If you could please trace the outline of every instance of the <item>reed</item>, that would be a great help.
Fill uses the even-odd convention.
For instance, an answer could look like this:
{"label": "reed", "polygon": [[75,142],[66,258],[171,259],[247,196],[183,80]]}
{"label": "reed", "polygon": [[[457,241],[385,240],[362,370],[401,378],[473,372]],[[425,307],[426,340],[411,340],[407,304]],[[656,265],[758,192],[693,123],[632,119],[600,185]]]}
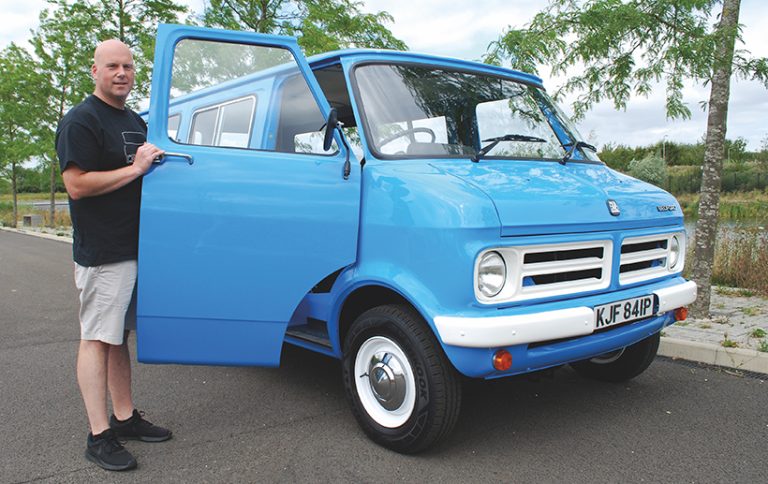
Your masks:
{"label": "reed", "polygon": [[[763,223],[768,222],[768,193],[761,191],[726,193],[721,194],[719,213],[719,220],[723,221],[740,222],[752,222]],[[688,220],[696,220],[698,214],[699,198],[699,194],[683,194],[677,196],[685,217]]]}
{"label": "reed", "polygon": [[717,239],[712,281],[716,284],[753,290],[764,295],[768,295],[768,235],[753,226],[749,228],[736,228],[732,230],[722,232]]}
{"label": "reed", "polygon": [[[50,226],[50,215],[49,210],[34,210],[27,207],[20,207],[18,215],[17,226],[21,229],[23,215],[35,214],[41,216],[43,225]],[[0,226],[12,226],[13,214],[13,208],[11,202],[0,201]],[[66,228],[71,227],[71,219],[68,211],[56,211],[54,217],[54,222],[53,226]]]}

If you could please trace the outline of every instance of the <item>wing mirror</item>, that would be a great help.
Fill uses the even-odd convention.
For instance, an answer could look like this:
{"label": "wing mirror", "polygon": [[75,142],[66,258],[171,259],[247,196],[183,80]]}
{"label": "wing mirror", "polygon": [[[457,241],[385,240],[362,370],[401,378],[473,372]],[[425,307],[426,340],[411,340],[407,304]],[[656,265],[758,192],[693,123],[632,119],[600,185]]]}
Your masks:
{"label": "wing mirror", "polygon": [[338,126],[338,113],[336,108],[331,108],[325,126],[325,130],[323,144],[323,150],[327,152],[330,148],[333,141],[333,135],[334,131]]}

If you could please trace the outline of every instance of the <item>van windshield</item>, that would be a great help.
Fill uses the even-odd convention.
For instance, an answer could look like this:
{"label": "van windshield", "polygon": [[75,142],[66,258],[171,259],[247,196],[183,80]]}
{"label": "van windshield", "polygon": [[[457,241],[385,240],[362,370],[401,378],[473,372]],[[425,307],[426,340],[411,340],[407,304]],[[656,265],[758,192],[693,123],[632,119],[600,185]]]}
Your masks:
{"label": "van windshield", "polygon": [[385,158],[401,158],[419,156],[450,157],[471,157],[490,144],[485,141],[502,139],[482,155],[486,158],[562,159],[567,150],[562,145],[581,139],[543,90],[520,82],[486,74],[452,70],[431,66],[407,64],[368,64],[357,67],[354,75],[365,121],[368,143],[376,154]]}

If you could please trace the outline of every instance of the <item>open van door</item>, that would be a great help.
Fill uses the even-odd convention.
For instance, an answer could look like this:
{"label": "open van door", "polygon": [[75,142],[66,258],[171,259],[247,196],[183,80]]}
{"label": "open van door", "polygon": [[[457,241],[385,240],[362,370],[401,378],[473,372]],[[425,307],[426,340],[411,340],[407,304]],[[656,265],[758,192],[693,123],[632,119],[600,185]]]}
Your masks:
{"label": "open van door", "polygon": [[321,128],[330,109],[294,38],[162,24],[158,29],[149,115],[148,141],[167,151],[165,156],[143,179],[139,252],[138,313],[138,359],[143,362],[277,366],[286,328],[299,301],[321,280],[356,260],[360,191],[360,172],[354,169],[347,180],[344,176],[345,148],[323,151]]}

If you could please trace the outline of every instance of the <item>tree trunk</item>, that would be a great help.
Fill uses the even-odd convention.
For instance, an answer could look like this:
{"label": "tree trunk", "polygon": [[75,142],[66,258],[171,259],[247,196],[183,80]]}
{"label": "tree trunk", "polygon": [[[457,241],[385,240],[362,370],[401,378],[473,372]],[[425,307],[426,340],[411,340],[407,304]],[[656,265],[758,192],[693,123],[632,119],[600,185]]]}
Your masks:
{"label": "tree trunk", "polygon": [[13,207],[12,214],[13,218],[11,227],[17,228],[18,212],[17,185],[16,166],[16,162],[12,160],[11,165],[11,172],[12,194],[12,203]]}
{"label": "tree trunk", "polygon": [[51,160],[50,181],[51,186],[50,193],[49,221],[48,227],[55,228],[55,203],[56,181],[56,164],[55,160]]}
{"label": "tree trunk", "polygon": [[[55,155],[51,158],[50,181],[50,192],[49,221],[49,227],[55,227],[55,205],[56,183],[57,160]],[[57,124],[63,118],[68,86],[65,84],[59,93],[60,97],[59,99],[58,116]]]}
{"label": "tree trunk", "polygon": [[718,229],[719,200],[727,122],[727,114],[730,90],[730,81],[739,14],[740,0],[725,0],[721,17],[717,30],[719,36],[711,87],[710,101],[708,107],[708,118],[698,216],[695,234],[695,252],[692,278],[698,284],[698,298],[691,307],[692,317],[709,318],[712,268],[714,261],[716,237]]}

